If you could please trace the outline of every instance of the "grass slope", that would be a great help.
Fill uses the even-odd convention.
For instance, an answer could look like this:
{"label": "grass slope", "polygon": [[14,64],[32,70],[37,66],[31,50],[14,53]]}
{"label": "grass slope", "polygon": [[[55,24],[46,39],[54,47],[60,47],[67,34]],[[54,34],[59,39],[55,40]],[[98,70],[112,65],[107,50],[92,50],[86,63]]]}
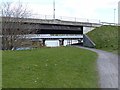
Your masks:
{"label": "grass slope", "polygon": [[2,51],[0,49],[0,89],[2,89]]}
{"label": "grass slope", "polygon": [[96,66],[96,62],[97,54],[93,52],[87,50],[75,48],[76,47],[61,47],[57,48],[44,48],[32,50],[20,51],[3,51],[3,82],[2,84],[3,88],[47,88],[79,88],[77,87],[84,88],[94,88],[98,87],[98,80]]}
{"label": "grass slope", "polygon": [[87,34],[93,41],[96,45],[96,48],[105,50],[110,51],[117,51],[118,49],[118,27],[114,26],[103,26],[99,27],[90,32],[87,33]]}

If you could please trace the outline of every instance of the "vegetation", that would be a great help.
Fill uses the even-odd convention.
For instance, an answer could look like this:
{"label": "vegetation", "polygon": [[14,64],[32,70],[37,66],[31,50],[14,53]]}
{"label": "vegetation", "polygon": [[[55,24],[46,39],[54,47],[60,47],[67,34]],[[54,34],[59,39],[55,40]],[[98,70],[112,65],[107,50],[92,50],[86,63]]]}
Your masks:
{"label": "vegetation", "polygon": [[2,89],[2,51],[0,49],[0,89]]}
{"label": "vegetation", "polygon": [[10,51],[3,51],[3,82],[2,84],[3,88],[60,88],[58,87],[63,88],[95,88],[99,87],[98,84],[98,76],[96,68],[96,64],[97,54],[91,51],[80,49],[73,47],[58,47],[56,48],[44,48],[32,50]]}
{"label": "vegetation", "polygon": [[88,33],[87,34],[93,41],[96,45],[96,48],[98,49],[107,50],[105,51],[110,51],[114,52],[118,50],[118,27],[114,26],[101,26],[103,27],[99,27]]}
{"label": "vegetation", "polygon": [[2,35],[2,49],[5,50],[11,50],[16,48],[17,47],[21,46],[22,41],[26,38],[25,35],[25,34],[29,34],[31,32],[27,30],[25,30],[26,26],[24,25],[23,24],[23,19],[26,18],[30,17],[31,15],[30,11],[20,2],[16,3],[14,2],[10,3],[12,2],[2,2],[1,5],[2,10],[1,14],[2,18],[1,21],[2,19],[2,34],[0,31],[0,35]]}

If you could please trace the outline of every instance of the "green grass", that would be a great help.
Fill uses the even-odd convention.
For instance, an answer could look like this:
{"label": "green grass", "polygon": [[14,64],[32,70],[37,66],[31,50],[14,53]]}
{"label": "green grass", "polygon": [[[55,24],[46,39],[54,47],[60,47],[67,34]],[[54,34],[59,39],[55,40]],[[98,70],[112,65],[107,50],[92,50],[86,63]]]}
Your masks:
{"label": "green grass", "polygon": [[2,87],[2,51],[0,49],[0,90]]}
{"label": "green grass", "polygon": [[118,27],[114,26],[101,26],[103,27],[99,27],[88,33],[87,34],[93,41],[96,45],[96,48],[99,49],[100,49],[112,52],[117,52],[118,48]]}
{"label": "green grass", "polygon": [[99,87],[98,82],[98,77],[96,65],[97,54],[93,52],[86,50],[73,47],[61,47],[57,48],[44,48],[32,50],[20,51],[3,51],[3,80],[2,87],[5,88],[49,88],[95,88]]}

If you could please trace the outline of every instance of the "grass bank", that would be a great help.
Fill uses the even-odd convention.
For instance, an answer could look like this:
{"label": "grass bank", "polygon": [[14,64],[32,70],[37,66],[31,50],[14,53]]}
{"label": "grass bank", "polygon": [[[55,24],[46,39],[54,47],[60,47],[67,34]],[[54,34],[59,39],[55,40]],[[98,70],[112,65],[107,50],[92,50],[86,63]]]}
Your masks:
{"label": "grass bank", "polygon": [[2,51],[0,49],[0,89],[2,89]]}
{"label": "grass bank", "polygon": [[76,47],[60,47],[58,48],[44,48],[32,50],[20,51],[3,51],[3,82],[2,84],[3,88],[47,88],[91,88],[95,88],[99,87],[98,84],[98,77],[96,69],[96,62],[97,54],[93,52],[87,50],[75,48]]}
{"label": "grass bank", "polygon": [[118,48],[118,27],[116,26],[101,26],[103,27],[99,27],[88,33],[87,34],[93,41],[96,45],[96,48],[99,49],[100,49],[112,52],[117,52]]}

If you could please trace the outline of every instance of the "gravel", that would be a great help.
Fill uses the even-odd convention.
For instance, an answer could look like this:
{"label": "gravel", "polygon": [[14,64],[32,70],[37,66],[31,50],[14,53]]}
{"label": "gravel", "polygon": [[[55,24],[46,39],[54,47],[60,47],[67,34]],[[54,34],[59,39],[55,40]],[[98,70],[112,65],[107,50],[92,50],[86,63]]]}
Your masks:
{"label": "gravel", "polygon": [[96,52],[98,55],[97,64],[99,75],[99,79],[100,77],[99,83],[101,88],[118,88],[118,55],[114,54],[113,54],[109,52],[104,51],[91,48],[82,47],[78,46],[75,47],[77,47],[86,49]]}

